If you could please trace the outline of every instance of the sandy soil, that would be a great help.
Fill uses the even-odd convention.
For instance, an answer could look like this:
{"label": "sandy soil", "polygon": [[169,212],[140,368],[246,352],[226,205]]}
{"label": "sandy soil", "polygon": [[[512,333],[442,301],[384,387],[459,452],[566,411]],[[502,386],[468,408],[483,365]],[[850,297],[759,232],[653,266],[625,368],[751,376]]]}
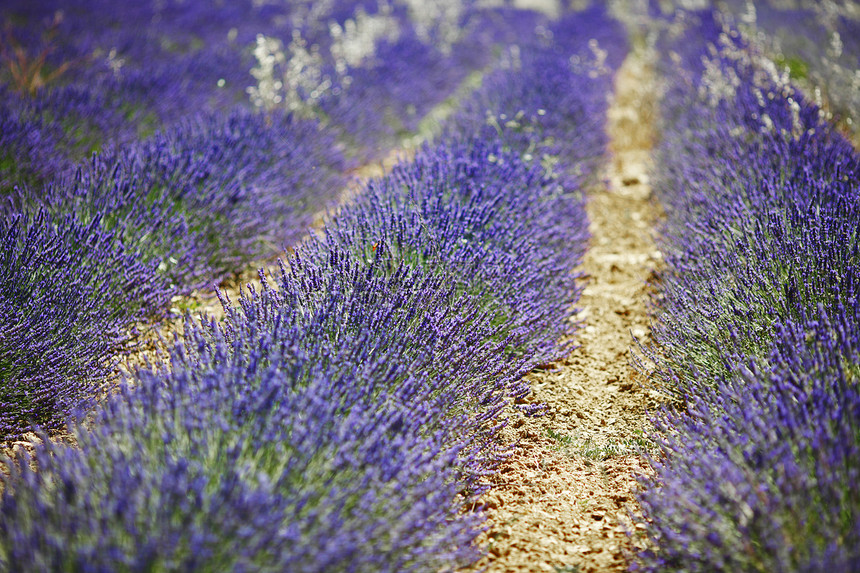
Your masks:
{"label": "sandy soil", "polygon": [[651,233],[660,214],[651,197],[648,175],[653,119],[653,69],[647,51],[638,48],[627,58],[617,75],[614,96],[609,114],[612,157],[606,177],[607,187],[592,189],[589,198],[591,245],[582,267],[589,281],[580,302],[581,312],[571,319],[583,319],[585,326],[578,336],[579,348],[548,370],[528,375],[534,391],[530,400],[548,405],[548,415],[534,418],[514,417],[503,438],[520,444],[512,457],[489,482],[494,486],[484,498],[491,527],[480,541],[489,548],[489,555],[473,568],[493,572],[598,572],[626,570],[625,552],[633,547],[626,533],[632,526],[627,512],[637,510],[634,497],[635,475],[649,471],[641,451],[649,446],[647,413],[659,398],[629,364],[633,336],[648,341],[648,285],[662,262]]}

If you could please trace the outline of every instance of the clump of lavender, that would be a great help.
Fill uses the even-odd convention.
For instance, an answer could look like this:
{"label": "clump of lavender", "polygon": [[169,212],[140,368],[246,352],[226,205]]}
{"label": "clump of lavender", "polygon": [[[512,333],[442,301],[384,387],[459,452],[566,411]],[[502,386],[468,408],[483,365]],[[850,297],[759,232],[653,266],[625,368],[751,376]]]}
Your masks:
{"label": "clump of lavender", "polygon": [[[242,101],[252,57],[243,50],[257,33],[273,32],[289,22],[290,7],[262,6],[242,1],[220,6],[197,2],[170,3],[140,2],[132,6],[106,2],[58,2],[50,0],[36,4],[14,1],[5,4],[0,12],[7,38],[13,40],[16,60],[19,52],[27,63],[46,59],[43,76],[52,77],[29,95],[38,100],[59,88],[73,87],[91,92],[105,99],[109,106],[123,111],[134,128],[142,118],[162,128],[195,112],[227,109]],[[0,82],[10,77],[11,63],[0,67]],[[59,76],[51,72],[66,64],[68,70]],[[110,126],[116,131],[125,128],[119,121]],[[107,132],[101,135],[110,139],[114,134]]]}
{"label": "clump of lavender", "polygon": [[78,161],[101,149],[108,134],[116,144],[128,145],[137,139],[137,128],[126,119],[126,112],[99,92],[75,86],[65,86],[39,92],[37,97],[23,97],[0,83],[0,104],[5,129],[0,138],[0,194],[16,196],[15,187],[40,188],[54,178],[69,172]]}
{"label": "clump of lavender", "polygon": [[[362,397],[368,381],[387,382],[388,369],[376,362],[377,372],[345,362],[340,367],[307,361],[294,348],[305,334],[292,327],[279,330],[277,338],[248,332],[214,341],[192,326],[185,344],[174,349],[171,370],[139,374],[134,390],[123,390],[94,415],[92,430],[77,430],[80,450],[51,444],[38,448],[39,471],[14,469],[2,506],[0,561],[7,567],[22,571],[39,570],[46,563],[57,569],[125,566],[177,570],[317,571],[347,568],[358,571],[423,571],[463,562],[475,554],[469,544],[476,534],[477,516],[460,511],[468,500],[457,496],[463,482],[454,464],[459,450],[444,445],[438,434],[421,426],[426,417],[398,406],[414,397],[404,389],[424,386],[416,379],[398,392],[378,392],[374,402]],[[360,348],[345,337],[346,349]]]}
{"label": "clump of lavender", "polygon": [[[498,309],[501,328],[511,327],[534,311],[551,316],[564,314],[579,296],[578,275],[570,272],[570,262],[581,259],[587,235],[582,199],[572,196],[554,180],[546,177],[540,167],[525,163],[516,155],[503,151],[501,145],[478,140],[424,147],[411,162],[396,166],[390,176],[370,183],[364,195],[341,212],[322,246],[335,243],[349,247],[359,262],[381,260],[394,273],[402,264],[427,269],[449,281],[459,292],[478,294]],[[549,330],[546,341],[552,346],[563,331]],[[321,262],[330,256],[324,251],[312,255]],[[534,321],[531,336],[535,336],[540,323]],[[535,227],[540,228],[540,241],[534,240]]]}
{"label": "clump of lavender", "polygon": [[[57,172],[59,168],[55,163],[57,159],[55,148],[56,143],[51,133],[44,129],[40,121],[23,116],[4,105],[0,109],[0,197],[6,197],[14,194],[15,185],[30,186],[37,186]],[[5,101],[8,94],[0,87],[0,99]]]}
{"label": "clump of lavender", "polygon": [[4,216],[0,231],[3,248],[0,254],[0,407],[0,438],[4,441],[18,437],[35,423],[49,430],[57,429],[80,403],[92,400],[111,374],[123,343],[128,341],[133,324],[149,316],[152,310],[165,307],[172,292],[164,279],[125,248],[117,233],[102,231],[98,218],[85,225],[71,216],[52,216],[41,210],[37,215],[11,214]]}
{"label": "clump of lavender", "polygon": [[225,117],[199,118],[130,146],[110,149],[79,166],[74,175],[61,178],[31,199],[56,213],[74,213],[83,223],[100,217],[102,229],[120,232],[126,245],[145,263],[153,262],[182,291],[210,283],[256,259],[266,256],[299,239],[317,212],[331,205],[344,185],[345,161],[336,142],[313,122],[281,114],[260,115],[238,110]]}
{"label": "clump of lavender", "polygon": [[[198,114],[226,113],[238,104],[268,110],[279,108],[326,121],[357,147],[362,158],[384,155],[407,132],[414,131],[427,112],[451,93],[467,74],[489,62],[494,41],[488,28],[501,28],[493,11],[471,5],[457,16],[465,34],[448,50],[439,50],[432,27],[421,37],[405,5],[347,2],[321,4],[237,2],[219,7],[197,2],[171,3],[147,2],[122,7],[100,2],[10,2],[0,10],[4,31],[1,43],[10,57],[0,60],[0,84],[7,87],[3,100],[14,101],[13,111],[23,122],[36,122],[56,143],[49,162],[35,161],[29,180],[21,181],[1,164],[0,181],[10,179],[8,190],[18,183],[40,184],[111,142],[122,146]],[[43,75],[36,88],[16,91],[13,72],[20,59]],[[250,99],[244,94],[250,83],[254,97]],[[24,143],[18,154],[30,148]]]}
{"label": "clump of lavender", "polygon": [[[142,4],[127,12],[79,5],[13,3],[3,7],[3,17],[15,22],[16,59],[39,62],[39,54],[46,54],[44,72],[73,61],[75,74],[52,74],[19,95],[9,86],[4,86],[3,132],[0,136],[0,187],[8,200],[3,212],[28,221],[43,220],[30,214],[45,210],[47,218],[109,237],[110,247],[123,253],[127,276],[125,313],[119,312],[114,292],[102,293],[79,282],[72,272],[57,276],[57,291],[78,301],[62,310],[51,306],[64,298],[38,298],[30,320],[41,314],[62,316],[67,309],[85,308],[104,332],[122,332],[137,320],[160,313],[169,295],[193,290],[299,239],[317,211],[327,206],[343,186],[341,147],[314,122],[271,110],[264,116],[238,110],[225,116],[206,114],[180,120],[191,110],[222,110],[239,99],[227,93],[238,85],[236,70],[251,67],[239,54],[254,30],[273,33],[295,24],[279,8],[242,5],[235,8]],[[13,408],[17,433],[26,418],[52,429],[60,425],[74,399],[50,406],[50,388],[57,376],[45,377],[44,387],[32,380],[41,346],[7,336],[10,346],[21,345],[5,359],[10,365],[5,377],[11,388],[33,383],[42,395],[39,413]],[[66,394],[65,383],[80,387],[75,400],[104,381],[104,369],[93,367],[89,380],[82,367],[67,382],[57,382],[57,397]],[[108,260],[98,239],[75,251],[84,267],[100,268]],[[29,267],[15,268],[11,258],[7,270],[9,283],[27,284]],[[72,356],[76,347],[71,338],[52,343],[58,355]],[[389,60],[373,68],[396,84],[408,76],[380,71],[386,66],[404,66]],[[324,14],[320,23],[304,30],[311,37],[329,37]],[[190,36],[180,22],[205,22],[196,29],[207,41]],[[40,25],[50,15],[50,36],[40,36]],[[106,360],[105,349],[87,354],[100,364]],[[335,7],[345,15],[356,11],[354,2]],[[116,351],[121,345],[110,334],[104,347]],[[164,21],[166,27],[146,26],[142,32],[136,23]],[[93,14],[105,26],[93,27],[86,14]],[[93,150],[99,150],[91,161],[75,162]],[[417,52],[426,57],[433,49],[421,44]],[[413,68],[410,81],[427,79]],[[168,123],[172,127],[150,134],[157,126]],[[43,233],[53,232],[47,222]]]}
{"label": "clump of lavender", "polygon": [[[490,47],[473,41],[447,56],[442,56],[434,46],[421,42],[412,29],[406,27],[395,40],[387,40],[380,42],[371,61],[350,71],[350,85],[344,89],[343,97],[332,97],[320,102],[321,111],[342,134],[343,138],[368,157],[375,157],[401,142],[403,138],[417,131],[422,120],[433,107],[443,101],[464,80],[468,73],[489,61]],[[472,50],[478,54],[476,61],[465,63],[465,52]]]}
{"label": "clump of lavender", "polygon": [[[567,177],[566,186],[575,187],[580,184],[576,178],[591,175],[603,157],[607,141],[603,127],[606,106],[605,95],[611,88],[611,70],[618,66],[625,52],[626,40],[618,25],[607,24],[604,8],[594,7],[581,13],[568,15],[551,27],[538,24],[530,40],[511,47],[502,67],[487,76],[481,87],[465,103],[450,126],[451,130],[478,133],[487,138],[499,138],[505,150],[515,151],[526,161],[541,165],[553,177]],[[569,137],[571,124],[578,126],[577,137]],[[573,169],[562,169],[567,164]]]}
{"label": "clump of lavender", "polygon": [[124,148],[114,148],[79,166],[74,175],[59,178],[45,189],[16,189],[17,200],[5,210],[10,219],[3,233],[10,245],[4,260],[6,318],[3,332],[4,439],[14,438],[32,422],[53,429],[59,427],[77,401],[92,397],[111,371],[115,355],[132,336],[126,331],[139,321],[159,315],[172,296],[209,283],[300,238],[316,212],[330,202],[343,185],[343,161],[336,144],[313,123],[276,114],[266,117],[238,111],[224,119],[215,118],[187,123],[167,133]]}
{"label": "clump of lavender", "polygon": [[[665,131],[661,147],[660,190],[669,215],[664,232],[670,269],[664,298],[679,301],[666,316],[665,340],[660,344],[685,357],[678,362],[693,366],[693,371],[682,366],[672,374],[694,385],[701,374],[726,372],[721,355],[729,349],[739,354],[767,354],[772,340],[768,329],[778,317],[798,319],[814,313],[818,305],[856,307],[853,254],[858,247],[851,227],[857,216],[857,184],[860,162],[850,143],[819,116],[817,108],[790,86],[775,84],[769,73],[752,65],[752,56],[733,44],[725,48],[730,57],[717,58],[713,64],[693,63],[684,73],[692,73],[693,95],[679,86],[668,93],[666,109],[674,127]],[[714,21],[704,22],[716,43],[728,41]],[[712,98],[733,82],[737,82],[729,99]],[[694,330],[696,336],[675,338],[674,333]],[[689,51],[696,45],[687,35]]]}
{"label": "clump of lavender", "polygon": [[[320,118],[338,132],[357,156],[366,160],[378,157],[416,131],[429,111],[445,100],[467,75],[491,63],[493,50],[515,25],[502,18],[496,8],[483,8],[473,3],[459,5],[456,12],[434,10],[436,3],[408,8],[403,2],[378,2],[356,6],[349,3],[331,5],[328,13],[306,14],[309,19],[285,35],[257,35],[253,50],[256,61],[252,74],[256,82],[247,89],[254,105],[263,109],[289,109],[301,115]],[[454,36],[446,32],[455,21],[460,32]],[[531,16],[520,11],[524,19],[531,20]]]}
{"label": "clump of lavender", "polygon": [[663,105],[663,138],[659,151],[657,190],[669,216],[663,232],[667,264],[657,326],[656,378],[675,403],[656,419],[666,456],[654,461],[656,476],[643,481],[642,502],[648,549],[639,555],[638,566],[650,571],[769,571],[854,570],[860,536],[860,499],[852,489],[858,475],[857,358],[860,323],[858,244],[860,158],[850,144],[823,119],[822,114],[730,28],[724,29],[710,14],[699,13],[684,34],[663,46],[674,54],[679,82],[669,89]]}
{"label": "clump of lavender", "polygon": [[647,571],[821,571],[852,571],[860,556],[860,498],[854,486],[860,478],[860,395],[858,385],[857,317],[832,319],[823,311],[818,321],[779,325],[779,339],[763,366],[737,364],[734,377],[717,380],[714,387],[688,396],[687,409],[667,415],[657,426],[666,437],[661,441],[665,459],[654,463],[656,474],[643,483],[648,489],[640,497],[651,549],[638,557]]}

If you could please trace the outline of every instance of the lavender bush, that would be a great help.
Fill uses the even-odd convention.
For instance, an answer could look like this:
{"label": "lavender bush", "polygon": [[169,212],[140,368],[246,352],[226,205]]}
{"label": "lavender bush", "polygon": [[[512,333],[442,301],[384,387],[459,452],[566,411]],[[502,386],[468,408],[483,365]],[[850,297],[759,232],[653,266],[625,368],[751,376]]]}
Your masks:
{"label": "lavender bush", "polygon": [[0,255],[0,388],[0,435],[4,441],[17,438],[35,423],[49,430],[57,429],[81,401],[91,401],[112,372],[119,352],[132,334],[129,330],[135,322],[145,319],[155,310],[166,306],[172,291],[151,265],[143,265],[134,253],[128,252],[117,233],[102,231],[98,217],[84,225],[71,216],[54,217],[41,210],[35,217],[21,214],[4,216],[0,228],[3,249]]}
{"label": "lavender bush", "polygon": [[[626,42],[617,26],[606,25],[603,7],[595,6],[583,12],[569,15],[550,28],[538,24],[530,42],[511,50],[505,59],[503,68],[489,74],[474,96],[468,99],[451,124],[451,131],[480,133],[483,137],[501,139],[505,150],[516,150],[524,160],[541,164],[550,175],[574,177],[564,183],[573,188],[581,183],[575,177],[590,175],[602,157],[607,141],[602,125],[606,103],[598,94],[605,94],[611,89],[612,71],[620,64]],[[553,170],[553,165],[559,161],[574,168],[565,173],[563,169]],[[570,125],[578,126],[575,139],[570,137]],[[516,74],[519,69],[534,70],[529,73]]]}
{"label": "lavender bush", "polygon": [[735,377],[719,380],[714,388],[690,396],[687,410],[667,416],[657,428],[668,436],[661,445],[668,461],[656,465],[657,473],[647,482],[651,488],[641,499],[645,516],[652,521],[648,535],[655,549],[641,556],[646,570],[711,571],[854,571],[859,557],[856,549],[860,543],[860,497],[853,486],[860,476],[858,428],[860,417],[860,396],[858,392],[856,317],[834,323],[823,310],[819,321],[778,325],[779,341],[768,358],[768,369],[737,363]]}
{"label": "lavender bush", "polygon": [[[59,168],[54,162],[58,154],[55,151],[56,143],[52,134],[37,120],[28,118],[4,106],[0,110],[0,197],[6,197],[14,194],[15,185],[37,186],[39,182],[57,172]],[[0,98],[6,100],[7,94],[0,92]]]}
{"label": "lavender bush", "polygon": [[131,337],[126,332],[142,320],[160,315],[172,296],[212,283],[253,259],[276,252],[284,243],[297,241],[320,206],[331,203],[344,184],[342,160],[335,143],[319,131],[316,123],[273,114],[267,118],[244,111],[224,117],[184,124],[169,132],[130,146],[108,150],[79,167],[73,176],[58,177],[48,188],[16,190],[17,199],[1,210],[10,220],[4,231],[11,245],[3,264],[5,280],[3,307],[9,309],[2,320],[4,355],[4,389],[10,396],[3,401],[4,439],[13,439],[32,421],[52,430],[60,427],[76,399],[92,398],[96,387],[104,383],[116,361],[113,357]]}
{"label": "lavender bush", "polygon": [[120,229],[127,247],[136,251],[143,262],[156,261],[160,271],[169,277],[179,292],[209,284],[259,258],[279,252],[284,245],[298,241],[319,210],[332,205],[346,184],[344,173],[346,166],[338,144],[314,122],[276,113],[265,116],[237,110],[227,115],[189,121],[134,145],[106,150],[87,164],[80,165],[73,176],[58,179],[30,200],[58,213],[72,213],[84,223],[98,216],[106,230]]}
{"label": "lavender bush", "polygon": [[[851,228],[857,215],[856,188],[860,163],[850,143],[819,117],[816,108],[789,86],[770,85],[749,61],[737,63],[743,52],[734,47],[717,63],[725,66],[724,76],[715,72],[715,65],[702,66],[700,61],[690,69],[693,95],[685,94],[683,85],[668,94],[666,116],[679,127],[665,130],[661,147],[661,187],[669,216],[664,233],[672,278],[666,285],[666,298],[693,297],[665,317],[668,321],[677,312],[679,328],[696,330],[693,339],[672,341],[674,326],[667,326],[667,344],[687,357],[679,362],[697,365],[690,377],[678,370],[675,375],[694,381],[703,372],[723,372],[720,360],[708,356],[708,348],[730,348],[747,355],[755,346],[766,355],[772,341],[766,330],[776,316],[798,318],[815,313],[817,304],[856,306],[852,253],[858,248]],[[713,99],[730,76],[743,80],[727,100]],[[719,40],[719,27],[711,20],[711,39]],[[740,347],[730,337],[742,332]],[[730,328],[714,327],[717,321]],[[694,46],[689,35],[684,38]]]}
{"label": "lavender bush", "polygon": [[434,5],[411,2],[379,2],[345,13],[333,8],[325,34],[317,27],[306,25],[291,36],[258,36],[254,54],[259,64],[252,72],[258,83],[248,89],[256,106],[269,109],[283,107],[305,115],[319,117],[349,143],[348,148],[360,160],[366,161],[382,157],[407,136],[414,133],[427,113],[446,98],[470,74],[492,62],[494,48],[521,28],[498,16],[498,9],[485,9],[472,2],[449,3],[459,9],[448,13]]}
{"label": "lavender bush", "polygon": [[857,392],[858,304],[858,241],[860,158],[851,145],[823,119],[819,109],[780,77],[756,49],[708,13],[688,14],[689,29],[663,46],[674,53],[676,82],[664,100],[657,189],[668,212],[663,241],[668,263],[656,329],[656,378],[675,404],[656,419],[665,455],[654,461],[655,475],[643,481],[642,502],[648,549],[639,555],[636,568],[652,571],[776,571],[854,570],[860,559],[860,499],[853,491],[858,472]]}
{"label": "lavender bush", "polygon": [[128,144],[136,139],[137,134],[133,124],[126,121],[126,113],[105,99],[103,95],[75,87],[56,88],[35,99],[12,93],[0,85],[0,108],[5,128],[0,140],[3,157],[0,167],[0,195],[16,197],[15,187],[39,188],[51,180],[71,170],[73,165],[88,154],[101,148],[105,134],[110,133],[118,144]]}

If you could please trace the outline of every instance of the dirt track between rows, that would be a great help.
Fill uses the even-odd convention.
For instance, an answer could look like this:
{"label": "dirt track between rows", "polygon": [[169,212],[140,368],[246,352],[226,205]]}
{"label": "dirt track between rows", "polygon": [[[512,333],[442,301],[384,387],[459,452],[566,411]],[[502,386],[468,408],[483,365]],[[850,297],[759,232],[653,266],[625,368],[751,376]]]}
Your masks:
{"label": "dirt track between rows", "polygon": [[496,572],[611,572],[627,570],[626,555],[633,547],[626,533],[632,527],[627,512],[637,510],[634,497],[635,475],[649,471],[641,449],[647,447],[648,413],[657,398],[629,363],[633,337],[649,340],[648,289],[662,258],[652,238],[660,213],[651,196],[648,174],[653,135],[655,91],[653,66],[645,49],[635,49],[625,61],[615,78],[615,91],[609,112],[610,159],[605,178],[607,185],[591,189],[587,206],[592,239],[581,269],[588,275],[588,284],[579,303],[580,313],[571,318],[585,321],[577,337],[578,348],[547,371],[528,375],[533,389],[531,400],[548,405],[548,415],[536,418],[512,417],[504,439],[520,444],[498,474],[490,479],[494,487],[484,498],[491,528],[480,541],[489,547],[489,555],[473,569]]}

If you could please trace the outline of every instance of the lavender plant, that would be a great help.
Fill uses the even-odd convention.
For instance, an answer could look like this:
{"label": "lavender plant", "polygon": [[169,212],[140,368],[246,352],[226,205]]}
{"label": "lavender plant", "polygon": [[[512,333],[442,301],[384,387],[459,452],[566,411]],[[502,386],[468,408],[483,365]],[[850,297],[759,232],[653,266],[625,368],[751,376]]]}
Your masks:
{"label": "lavender plant", "polygon": [[856,552],[860,505],[852,485],[857,479],[857,339],[860,315],[857,295],[858,153],[805,96],[781,77],[732,28],[724,28],[709,12],[688,15],[689,29],[663,46],[673,52],[678,82],[668,91],[663,106],[663,139],[660,145],[657,189],[669,215],[663,232],[668,264],[655,333],[658,342],[655,377],[675,402],[655,419],[665,455],[652,461],[657,474],[643,481],[642,502],[648,549],[638,556],[636,568],[652,571],[772,571],[854,570],[860,556]]}
{"label": "lavender plant", "polygon": [[23,97],[1,87],[3,99],[1,104],[5,127],[0,150],[4,158],[0,164],[0,193],[14,198],[17,194],[15,187],[39,188],[55,178],[72,170],[74,165],[89,154],[101,149],[105,134],[111,133],[116,144],[129,144],[137,138],[137,131],[133,124],[126,122],[129,117],[125,111],[96,92],[71,86],[41,92],[37,98]]}
{"label": "lavender plant", "polygon": [[[475,95],[469,98],[451,125],[451,130],[479,133],[485,138],[500,138],[505,150],[516,150],[524,160],[542,165],[549,174],[571,178],[563,183],[570,188],[581,185],[576,176],[589,176],[602,158],[607,141],[602,126],[606,103],[599,95],[611,89],[611,70],[618,66],[627,43],[617,26],[607,24],[604,9],[597,6],[586,11],[567,16],[551,27],[537,25],[530,45],[515,46],[508,55],[503,67],[489,75]],[[572,170],[552,169],[558,163],[573,166]],[[572,124],[578,127],[576,139],[569,137]],[[607,45],[609,52],[600,47]]]}
{"label": "lavender plant", "polygon": [[[4,106],[0,115],[0,196],[5,198],[14,194],[15,185],[35,186],[58,170],[55,163],[57,154],[54,149],[56,144],[51,133],[44,129],[40,121],[26,118]],[[6,93],[0,93],[0,97],[5,98]]]}
{"label": "lavender plant", "polygon": [[[174,349],[172,372],[142,374],[134,389],[112,399],[96,416],[94,430],[79,431],[81,450],[48,445],[39,451],[40,471],[12,469],[17,487],[3,498],[0,558],[6,566],[27,572],[47,565],[56,569],[88,567],[197,571],[236,570],[275,571],[289,570],[422,571],[458,562],[471,555],[477,517],[458,511],[468,499],[457,500],[462,479],[452,461],[458,454],[421,428],[421,420],[397,407],[398,396],[376,396],[389,406],[382,409],[359,398],[371,369],[327,368],[307,362],[291,351],[303,333],[292,328],[292,337],[237,339],[212,343],[200,337],[201,346]],[[66,539],[60,546],[45,541],[58,537]]]}
{"label": "lavender plant", "polygon": [[319,132],[317,124],[276,114],[264,118],[241,111],[225,118],[190,123],[130,147],[111,149],[78,168],[74,176],[60,177],[48,189],[18,189],[16,203],[7,208],[10,249],[3,265],[6,283],[3,304],[9,307],[3,324],[4,356],[4,439],[14,438],[32,422],[54,430],[61,425],[76,401],[93,397],[116,363],[115,355],[130,338],[126,331],[137,322],[160,314],[172,296],[210,283],[255,258],[267,255],[289,242],[296,242],[316,212],[342,188],[343,163],[332,140]]}
{"label": "lavender plant", "polygon": [[127,247],[137,252],[144,263],[153,262],[182,291],[208,284],[254,260],[264,257],[299,239],[317,212],[331,205],[344,185],[345,162],[333,137],[321,131],[317,123],[280,114],[260,115],[238,110],[225,117],[198,118],[132,146],[110,149],[79,167],[74,176],[58,179],[52,186],[31,198],[55,212],[72,212],[84,223],[98,216],[105,231],[120,229]]}
{"label": "lavender plant", "polygon": [[142,264],[134,253],[128,252],[117,234],[103,231],[97,218],[85,225],[71,216],[54,217],[41,210],[36,216],[17,214],[5,216],[0,226],[3,248],[0,257],[0,414],[0,438],[4,441],[19,437],[36,423],[48,430],[56,430],[80,403],[91,401],[112,372],[123,343],[128,341],[134,323],[148,317],[153,310],[164,307],[172,292],[165,280],[157,275],[152,267]]}
{"label": "lavender plant", "polygon": [[640,556],[640,566],[649,571],[681,570],[686,571],[814,571],[819,570],[852,571],[857,563],[860,538],[860,499],[853,485],[860,475],[858,463],[860,398],[857,389],[857,317],[831,319],[823,310],[818,321],[779,325],[779,339],[763,366],[736,364],[734,377],[719,380],[715,387],[689,396],[688,408],[663,418],[657,428],[667,436],[662,443],[665,461],[655,463],[656,474],[644,482],[648,489],[640,498],[652,548]]}
{"label": "lavender plant", "polygon": [[[360,159],[368,160],[379,157],[417,129],[422,118],[453,91],[469,73],[489,64],[493,47],[497,45],[507,24],[494,17],[496,11],[481,9],[471,3],[464,3],[455,19],[462,32],[452,44],[441,40],[439,28],[427,29],[416,16],[416,9],[407,11],[399,3],[378,2],[373,10],[355,9],[351,18],[336,17],[329,21],[328,36],[305,28],[296,31],[288,38],[258,36],[255,54],[259,65],[252,70],[258,84],[248,88],[256,106],[267,108],[285,107],[302,114],[318,116],[340,133]],[[424,4],[417,12],[433,11],[433,4]],[[340,13],[333,7],[332,17]]]}
{"label": "lavender plant", "polygon": [[[3,405],[3,440],[15,438],[32,422],[56,430],[77,401],[92,398],[109,375],[134,323],[162,313],[171,295],[206,284],[253,258],[265,255],[300,236],[316,210],[326,205],[342,187],[344,166],[338,146],[312,122],[300,122],[276,113],[264,118],[240,111],[225,118],[197,118],[142,142],[137,142],[155,87],[167,110],[172,96],[190,88],[186,82],[198,76],[185,73],[185,82],[148,83],[144,97],[124,88],[140,74],[144,54],[137,63],[126,66],[135,49],[137,28],[108,24],[101,31],[85,18],[90,8],[67,4],[62,14],[45,5],[3,5],[3,58],[0,81],[18,78],[2,88],[3,128],[0,140],[0,190],[10,250],[4,264],[6,283],[3,304],[9,311],[0,332],[4,340]],[[224,66],[224,60],[193,53],[189,62],[195,73]],[[104,145],[105,151],[90,162],[74,166],[79,157]],[[39,34],[39,23],[45,14],[53,14],[48,34]],[[182,73],[183,59],[171,58],[171,73]],[[112,8],[95,16],[109,21],[118,14]],[[25,71],[30,79],[19,93],[13,93]],[[68,62],[73,73],[53,73]]]}
{"label": "lavender plant", "polygon": [[[403,138],[417,131],[420,122],[433,107],[443,101],[464,80],[468,73],[489,62],[491,51],[489,47],[471,42],[449,56],[443,56],[434,47],[420,41],[412,30],[408,28],[400,33],[396,41],[383,41],[377,46],[372,62],[351,71],[349,86],[343,97],[329,98],[320,104],[321,112],[343,133],[342,137],[367,157],[377,157],[401,142]],[[462,56],[462,52],[483,55],[483,59],[475,58],[466,63],[455,58]]]}
{"label": "lavender plant", "polygon": [[[844,137],[833,130],[799,92],[761,83],[761,73],[756,80],[750,62],[737,64],[738,53],[730,58],[724,59],[725,77],[739,78],[731,98],[713,101],[711,95],[720,89],[712,85],[725,80],[700,64],[697,94],[689,96],[677,89],[666,101],[678,101],[667,110],[679,127],[664,134],[661,174],[664,202],[670,215],[664,232],[671,268],[678,271],[667,284],[666,297],[679,301],[677,325],[672,313],[667,314],[666,344],[687,357],[679,362],[696,365],[696,371],[678,375],[692,383],[704,372],[724,372],[725,365],[707,349],[733,348],[738,351],[766,353],[772,340],[768,328],[776,317],[796,317],[812,314],[818,303],[854,305],[851,258],[857,243],[851,228],[856,217],[858,157]],[[689,342],[673,338],[680,325],[697,333]],[[699,96],[709,100],[692,107]],[[841,242],[829,240],[826,235],[844,238]],[[719,40],[718,26],[711,37]],[[731,314],[721,309],[731,306]]]}
{"label": "lavender plant", "polygon": [[[113,3],[47,2],[37,4],[11,2],[0,11],[6,30],[2,46],[10,45],[6,66],[0,66],[0,84],[14,85],[14,69],[19,58],[45,77],[14,106],[30,110],[22,119],[39,122],[57,143],[51,162],[34,164],[32,176],[20,183],[40,185],[110,142],[123,146],[142,136],[169,129],[198,112],[221,114],[242,103],[264,108],[284,107],[298,115],[318,115],[350,141],[361,159],[385,155],[404,133],[414,130],[427,111],[446,97],[469,72],[488,63],[495,38],[488,25],[493,12],[469,5],[457,18],[467,32],[445,51],[434,47],[437,33],[431,25],[419,38],[412,20],[420,10],[379,2],[342,2],[313,6],[300,3],[258,3],[249,1],[216,6],[203,2],[145,2],[119,10]],[[493,18],[492,27],[499,28],[504,21]],[[246,88],[251,85],[252,102],[245,95]],[[8,150],[22,155],[29,148]],[[2,179],[15,180],[9,171]]]}

